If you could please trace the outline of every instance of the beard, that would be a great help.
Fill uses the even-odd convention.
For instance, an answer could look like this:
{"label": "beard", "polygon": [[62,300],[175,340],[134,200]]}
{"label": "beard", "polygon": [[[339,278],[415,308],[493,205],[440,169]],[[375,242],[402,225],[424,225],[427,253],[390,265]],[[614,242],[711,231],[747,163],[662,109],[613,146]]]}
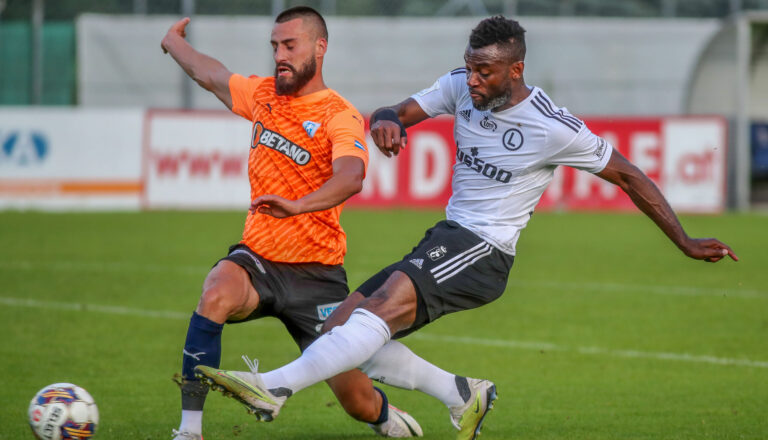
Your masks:
{"label": "beard", "polygon": [[275,66],[275,79],[276,95],[292,95],[305,86],[315,75],[317,68],[317,63],[315,58],[314,55],[297,70],[292,66],[285,64],[281,67],[288,67],[293,73],[293,78],[286,78],[278,76],[277,70],[278,66]]}
{"label": "beard", "polygon": [[512,95],[512,88],[510,87],[504,90],[499,94],[495,96],[487,98],[477,103],[473,101],[473,105],[476,109],[481,111],[492,110],[505,104],[508,103]]}

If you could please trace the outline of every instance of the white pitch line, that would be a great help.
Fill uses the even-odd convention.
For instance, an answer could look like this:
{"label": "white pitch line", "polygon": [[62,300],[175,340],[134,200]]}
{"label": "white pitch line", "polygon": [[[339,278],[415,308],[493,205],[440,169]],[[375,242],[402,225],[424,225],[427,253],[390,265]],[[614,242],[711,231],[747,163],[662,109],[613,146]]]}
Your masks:
{"label": "white pitch line", "polygon": [[508,285],[512,286],[531,287],[542,287],[554,289],[567,289],[634,292],[681,296],[713,296],[726,297],[757,298],[768,299],[768,291],[764,291],[749,289],[738,289],[716,288],[684,286],[648,285],[636,284],[607,283],[585,282],[530,281],[509,279]]}
{"label": "white pitch line", "polygon": [[460,337],[445,335],[438,335],[422,332],[418,332],[407,337],[411,338],[429,341],[437,341],[449,343],[458,343],[516,349],[534,350],[539,351],[544,350],[564,352],[575,352],[587,355],[606,355],[616,357],[650,359],[672,361],[679,361],[720,365],[729,365],[760,368],[768,368],[768,361],[760,361],[736,358],[724,358],[706,355],[696,355],[685,353],[650,352],[635,350],[617,350],[598,347],[569,347],[546,342],[533,342],[467,337]]}
{"label": "white pitch line", "polygon": [[22,261],[0,261],[0,269],[24,270],[31,271],[31,270],[38,271],[42,269],[67,272],[88,271],[113,272],[126,272],[165,273],[177,273],[189,275],[205,275],[210,269],[210,267],[200,266],[156,264],[140,264],[121,262],[100,261],[96,262],[80,261],[33,262],[20,260]]}
{"label": "white pitch line", "polygon": [[[698,297],[704,296],[723,297],[734,297],[752,299],[768,299],[768,291],[751,289],[694,287],[690,286],[675,286],[611,283],[542,281],[518,280],[513,277],[508,282],[508,287],[538,287],[562,290],[574,290],[645,293],[664,295]],[[172,273],[197,276],[204,276],[211,268],[202,266],[156,264],[142,264],[119,262],[60,261],[52,262],[35,262],[19,260],[21,261],[0,261],[0,269],[38,271],[42,268],[58,271],[71,272],[83,271],[120,272],[129,271],[151,273]],[[360,279],[366,279],[372,274],[357,272],[348,272],[348,276]]]}
{"label": "white pitch line", "polygon": [[8,297],[0,297],[0,304],[10,306],[36,308],[42,309],[61,310],[84,312],[92,312],[119,315],[124,315],[144,317],[189,320],[192,315],[191,311],[184,313],[180,312],[131,308],[119,306],[109,306],[93,304],[63,302],[53,301],[44,301],[31,299]]}
{"label": "white pitch line", "polygon": [[[423,332],[417,332],[408,337],[419,340],[487,346],[503,348],[542,351],[576,352],[587,355],[606,355],[616,357],[679,361],[720,365],[729,365],[760,368],[768,368],[768,362],[745,359],[723,358],[706,355],[696,355],[684,353],[649,352],[634,350],[615,350],[597,347],[569,347],[547,342],[521,341],[440,335]],[[0,304],[8,306],[87,312],[157,318],[188,320],[192,313],[184,312],[154,310],[116,306],[109,306],[93,304],[47,301],[10,297],[0,297]],[[256,323],[277,324],[277,322],[257,320]]]}
{"label": "white pitch line", "polygon": [[[44,309],[60,311],[61,310],[81,312],[89,312],[118,315],[183,320],[188,321],[192,315],[192,310],[185,312],[162,310],[156,310],[94,304],[53,301],[47,301],[24,298],[12,297],[0,297],[0,304],[8,306]],[[271,320],[255,320],[250,322],[259,325],[275,326],[280,325],[277,321]]]}
{"label": "white pitch line", "polygon": [[[571,281],[565,282],[552,281],[518,280],[511,276],[508,282],[508,287],[535,288],[539,287],[560,290],[574,290],[620,292],[630,292],[635,293],[695,297],[709,296],[716,297],[734,297],[750,299],[768,299],[768,290],[745,289],[735,288],[718,288],[704,287],[632,284],[593,282],[575,282]],[[347,273],[350,278],[366,280],[371,274],[356,271]]]}

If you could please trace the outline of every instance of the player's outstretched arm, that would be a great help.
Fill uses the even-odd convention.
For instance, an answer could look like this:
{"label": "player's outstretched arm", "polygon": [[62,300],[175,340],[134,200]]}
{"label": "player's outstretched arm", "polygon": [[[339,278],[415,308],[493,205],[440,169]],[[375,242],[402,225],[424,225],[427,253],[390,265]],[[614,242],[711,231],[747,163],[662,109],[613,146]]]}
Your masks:
{"label": "player's outstretched arm", "polygon": [[251,213],[257,212],[279,218],[284,218],[304,213],[325,210],[339,205],[353,195],[361,191],[365,174],[365,166],[362,159],[352,156],[342,156],[333,161],[333,176],[315,191],[297,200],[289,200],[276,195],[263,195],[253,200],[250,209]]}
{"label": "player's outstretched arm", "polygon": [[211,92],[230,109],[232,108],[232,100],[229,88],[229,80],[232,74],[222,63],[211,57],[198,52],[185,40],[186,34],[185,28],[190,23],[190,17],[185,17],[171,26],[161,43],[161,47],[165,53],[169,53],[188,75],[202,87]]}
{"label": "player's outstretched arm", "polygon": [[614,150],[606,167],[596,175],[621,187],[624,192],[628,194],[635,205],[656,223],[661,230],[689,257],[715,263],[726,256],[730,256],[733,260],[738,261],[738,257],[734,253],[729,246],[713,238],[691,238],[685,232],[673,210],[655,184],[640,170],[618,152]]}
{"label": "player's outstretched arm", "polygon": [[401,148],[405,148],[407,142],[407,138],[405,128],[411,126],[428,118],[428,116],[417,102],[413,98],[409,98],[404,101],[393,106],[379,108],[372,114],[370,119],[371,135],[375,143],[382,153],[388,157],[398,154]]}

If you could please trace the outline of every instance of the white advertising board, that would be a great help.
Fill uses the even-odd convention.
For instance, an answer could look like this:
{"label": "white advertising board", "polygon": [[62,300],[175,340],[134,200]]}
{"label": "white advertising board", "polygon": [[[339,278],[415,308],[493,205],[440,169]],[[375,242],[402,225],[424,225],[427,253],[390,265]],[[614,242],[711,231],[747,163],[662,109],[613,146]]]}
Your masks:
{"label": "white advertising board", "polygon": [[680,211],[709,213],[722,211],[725,203],[725,170],[726,124],[720,119],[671,118],[666,120],[662,129],[665,142],[662,177],[664,192],[671,206]]}
{"label": "white advertising board", "polygon": [[144,111],[140,109],[12,108],[0,108],[0,208],[83,209],[138,209],[141,191],[141,136]]}
{"label": "white advertising board", "polygon": [[199,111],[187,112],[168,110],[150,110],[147,114],[144,151],[145,183],[145,193],[144,206],[148,208],[224,208],[247,209],[249,205],[250,190],[247,174],[247,166],[250,143],[251,122],[224,111]]}

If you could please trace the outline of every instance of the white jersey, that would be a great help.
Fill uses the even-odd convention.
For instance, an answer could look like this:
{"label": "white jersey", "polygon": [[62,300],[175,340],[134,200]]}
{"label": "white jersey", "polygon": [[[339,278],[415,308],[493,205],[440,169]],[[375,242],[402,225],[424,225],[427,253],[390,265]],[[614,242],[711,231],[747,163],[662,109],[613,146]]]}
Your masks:
{"label": "white jersey", "polygon": [[457,148],[456,161],[453,168],[452,195],[446,209],[446,219],[455,221],[505,252],[513,255],[520,232],[526,225],[559,164],[595,173],[603,170],[614,149],[608,142],[592,133],[582,121],[572,115],[564,108],[557,107],[541,89],[532,86],[530,95],[517,105],[499,112],[481,111],[473,107],[466,82],[466,69],[459,68],[441,77],[430,87],[411,96],[431,118],[444,113],[454,115],[454,136]]}

